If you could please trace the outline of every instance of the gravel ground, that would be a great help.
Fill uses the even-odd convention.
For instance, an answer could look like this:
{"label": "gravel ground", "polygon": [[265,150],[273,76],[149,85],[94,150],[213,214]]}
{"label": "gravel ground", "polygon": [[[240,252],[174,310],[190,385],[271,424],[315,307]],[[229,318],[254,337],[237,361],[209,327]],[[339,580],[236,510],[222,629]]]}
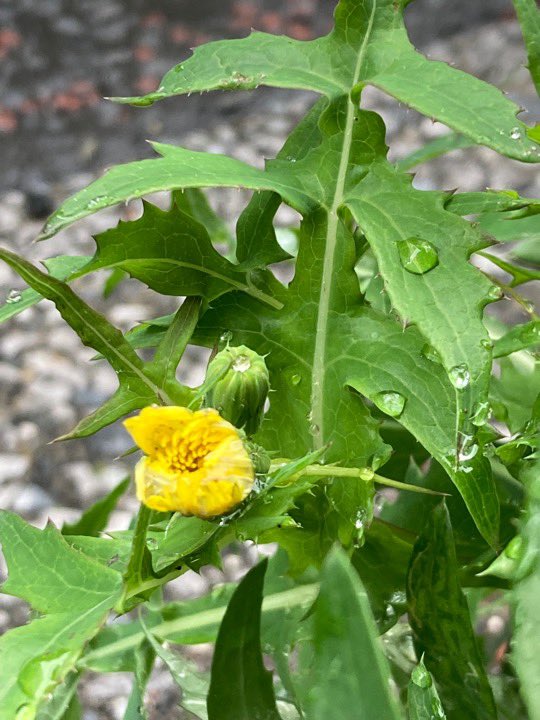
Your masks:
{"label": "gravel ground", "polygon": [[[72,520],[131,471],[128,459],[115,460],[131,443],[119,425],[83,441],[49,444],[54,438],[70,430],[79,419],[103,402],[116,387],[115,376],[103,363],[90,362],[93,352],[83,347],[74,333],[64,324],[51,303],[44,302],[0,327],[0,506],[15,511],[42,528],[49,517],[57,524]],[[313,98],[306,94],[262,90],[253,106],[244,98],[246,112],[240,117],[220,116],[211,127],[159,138],[167,142],[179,142],[191,148],[228,153],[256,166],[277,152],[284,138]],[[525,69],[519,27],[512,21],[502,21],[431,44],[427,51],[432,58],[458,61],[459,66],[499,85],[516,100],[538,114],[539,106]],[[93,253],[92,235],[114,225],[119,217],[134,218],[139,212],[139,202],[102,212],[66,230],[46,243],[32,244],[41,223],[28,217],[26,197],[18,190],[0,196],[0,242],[35,261],[60,253]],[[418,171],[415,182],[418,187],[473,189],[510,187],[530,196],[540,194],[540,181],[536,168],[501,158],[487,149],[459,151]],[[106,302],[102,297],[103,275],[95,274],[73,284],[76,290],[124,331],[135,322],[173,311],[178,306],[174,298],[160,297],[131,280],[122,283]],[[446,130],[372,90],[366,91],[367,105],[382,113],[387,123],[393,158],[398,158]],[[130,687],[130,679],[119,674],[96,678],[92,675],[83,686],[82,696],[86,709],[85,720],[111,720],[122,717]],[[227,555],[224,574],[210,569],[199,576],[192,572],[171,584],[170,597],[188,597],[205,592],[213,583],[238,578],[255,556],[255,548],[244,548]],[[168,718],[174,720],[175,691],[166,674],[158,671],[152,681],[149,697],[150,719]],[[248,196],[244,192],[226,191],[211,196],[216,207],[233,223]],[[25,621],[26,611],[18,601],[2,595],[0,602],[0,630]],[[194,384],[202,377],[205,352],[190,348],[181,379]],[[92,174],[69,176],[54,186],[55,203],[91,181]],[[125,529],[136,507],[132,495],[122,500],[111,521],[111,529]],[[0,284],[4,298],[23,285],[5,266],[0,266]],[[283,225],[295,220],[295,215],[285,209],[279,216]]]}

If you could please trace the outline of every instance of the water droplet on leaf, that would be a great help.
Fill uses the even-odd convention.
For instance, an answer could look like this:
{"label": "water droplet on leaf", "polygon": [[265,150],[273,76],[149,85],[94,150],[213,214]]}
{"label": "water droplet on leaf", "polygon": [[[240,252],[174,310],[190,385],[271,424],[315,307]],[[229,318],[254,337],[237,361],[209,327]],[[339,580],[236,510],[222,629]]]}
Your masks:
{"label": "water droplet on leaf", "polygon": [[488,296],[491,300],[498,300],[502,298],[503,296],[503,292],[501,287],[497,285],[492,285],[489,289],[487,294]]}
{"label": "water droplet on leaf", "polygon": [[373,401],[380,410],[393,417],[399,417],[403,412],[406,402],[406,398],[399,393],[391,391],[384,391],[378,393],[373,397]]}
{"label": "water droplet on leaf", "polygon": [[6,300],[7,304],[15,304],[19,302],[22,298],[21,292],[15,289],[11,289],[7,295]]}
{"label": "water droplet on leaf", "polygon": [[432,362],[440,364],[441,363],[441,359],[440,355],[436,349],[431,345],[426,343],[423,347],[421,352],[424,357]]}
{"label": "water droplet on leaf", "polygon": [[482,347],[488,350],[491,350],[493,347],[493,342],[489,339],[485,339],[480,341],[480,343]]}
{"label": "water droplet on leaf", "polygon": [[406,270],[414,274],[423,274],[436,267],[439,261],[438,252],[436,248],[432,243],[417,237],[411,237],[405,240],[401,240],[397,242],[400,259],[403,266]]}
{"label": "water droplet on leaf", "polygon": [[298,374],[293,374],[291,378],[291,383],[295,386],[297,386],[301,381],[301,376]]}
{"label": "water droplet on leaf", "polygon": [[517,140],[521,138],[521,131],[519,127],[516,127],[512,129],[510,136],[513,140]]}
{"label": "water droplet on leaf", "polygon": [[424,688],[431,687],[432,683],[432,679],[430,674],[424,666],[423,664],[419,664],[413,671],[411,677],[412,682],[419,687]]}
{"label": "water droplet on leaf", "polygon": [[223,332],[221,336],[220,337],[220,342],[224,343],[228,343],[232,340],[233,334],[230,330],[226,330],[228,331]]}
{"label": "water droplet on leaf", "polygon": [[449,373],[449,377],[451,382],[456,389],[461,390],[465,389],[469,385],[470,381],[470,372],[465,364],[460,364],[450,369]]}

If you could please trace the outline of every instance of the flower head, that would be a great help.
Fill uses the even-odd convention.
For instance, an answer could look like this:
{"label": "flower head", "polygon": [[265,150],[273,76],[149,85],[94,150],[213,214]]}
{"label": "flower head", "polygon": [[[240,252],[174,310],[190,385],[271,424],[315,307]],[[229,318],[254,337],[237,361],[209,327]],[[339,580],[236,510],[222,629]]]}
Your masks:
{"label": "flower head", "polygon": [[138,500],[157,511],[178,511],[185,515],[193,515],[203,518],[213,517],[229,511],[241,502],[251,490],[254,480],[254,469],[249,455],[236,428],[224,419],[213,409],[193,411],[183,407],[146,407],[137,416],[127,419],[124,424],[136,443],[146,454],[136,466],[135,477]]}

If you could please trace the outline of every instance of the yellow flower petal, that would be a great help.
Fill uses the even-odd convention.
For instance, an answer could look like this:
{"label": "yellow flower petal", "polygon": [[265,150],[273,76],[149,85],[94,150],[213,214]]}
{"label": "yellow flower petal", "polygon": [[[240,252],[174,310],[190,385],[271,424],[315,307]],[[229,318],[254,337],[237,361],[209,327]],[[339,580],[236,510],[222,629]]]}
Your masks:
{"label": "yellow flower petal", "polygon": [[[254,469],[249,455],[236,428],[222,418],[217,411],[210,409],[184,413],[163,412],[164,422],[160,423],[159,416],[162,411],[180,411],[186,408],[147,408],[127,426],[134,438],[142,440],[141,448],[149,454],[136,465],[135,477],[138,499],[153,509],[161,511],[178,511],[185,515],[195,515],[202,518],[208,518],[228,512],[241,502],[251,490],[254,480]],[[146,418],[151,419],[147,426],[142,425]]]}
{"label": "yellow flower petal", "polygon": [[143,409],[138,416],[131,417],[124,421],[124,425],[137,445],[146,453],[150,455],[160,446],[162,442],[170,437],[183,425],[191,419],[194,413],[187,408],[174,406],[160,407],[150,406]]}

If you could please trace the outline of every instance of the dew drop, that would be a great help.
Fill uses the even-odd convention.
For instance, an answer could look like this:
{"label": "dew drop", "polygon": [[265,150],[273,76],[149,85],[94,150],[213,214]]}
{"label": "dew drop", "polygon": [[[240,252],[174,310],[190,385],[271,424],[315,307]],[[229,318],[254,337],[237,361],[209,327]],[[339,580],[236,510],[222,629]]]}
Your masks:
{"label": "dew drop", "polygon": [[449,373],[449,377],[451,382],[456,389],[461,390],[465,389],[469,385],[470,381],[470,372],[465,364],[460,364],[450,369]]}
{"label": "dew drop", "polygon": [[87,205],[87,209],[92,209],[96,208],[101,207],[109,202],[109,198],[104,195],[100,196],[97,196],[88,201]]}
{"label": "dew drop", "polygon": [[239,355],[232,364],[232,369],[238,372],[243,373],[251,368],[251,362],[248,356],[244,355]]}
{"label": "dew drop", "polygon": [[291,381],[292,385],[296,386],[300,384],[302,378],[301,377],[299,374],[293,374],[291,378]]}
{"label": "dew drop", "polygon": [[424,666],[423,664],[419,664],[413,671],[411,677],[412,682],[419,687],[424,688],[428,688],[432,686],[432,679],[430,674]]}
{"label": "dew drop", "polygon": [[501,287],[497,285],[492,285],[489,289],[487,293],[489,299],[494,300],[498,300],[502,298],[503,296],[503,292]]}
{"label": "dew drop", "polygon": [[373,397],[373,401],[380,410],[393,417],[399,417],[403,412],[406,402],[405,397],[399,393],[392,391],[384,391],[378,393]]}
{"label": "dew drop", "polygon": [[441,359],[440,355],[436,349],[430,344],[426,343],[423,347],[421,352],[424,357],[432,362],[440,364],[441,363]]}
{"label": "dew drop", "polygon": [[310,432],[314,435],[318,434],[320,431],[320,430],[319,426],[313,423],[313,424],[310,425]]}
{"label": "dew drop", "polygon": [[6,302],[9,304],[15,304],[21,301],[22,297],[21,292],[15,289],[11,289],[8,293],[6,297]]}
{"label": "dew drop", "polygon": [[423,274],[436,267],[439,261],[438,252],[433,244],[420,238],[413,237],[397,242],[400,259],[403,266],[406,270],[414,274]]}
{"label": "dew drop", "polygon": [[473,409],[473,413],[471,417],[471,421],[474,425],[479,427],[485,425],[489,421],[492,411],[490,406],[487,401],[485,402],[479,402]]}
{"label": "dew drop", "polygon": [[493,342],[489,339],[482,339],[480,343],[483,348],[487,350],[491,350],[493,347]]}
{"label": "dew drop", "polygon": [[512,129],[510,136],[513,140],[517,140],[521,138],[521,131],[519,127],[516,127]]}
{"label": "dew drop", "polygon": [[359,509],[356,514],[355,521],[355,526],[356,530],[360,531],[360,532],[364,530],[367,517],[367,512],[363,509]]}
{"label": "dew drop", "polygon": [[226,330],[228,331],[223,332],[221,336],[220,337],[220,342],[224,343],[228,343],[232,340],[233,334],[230,330]]}

